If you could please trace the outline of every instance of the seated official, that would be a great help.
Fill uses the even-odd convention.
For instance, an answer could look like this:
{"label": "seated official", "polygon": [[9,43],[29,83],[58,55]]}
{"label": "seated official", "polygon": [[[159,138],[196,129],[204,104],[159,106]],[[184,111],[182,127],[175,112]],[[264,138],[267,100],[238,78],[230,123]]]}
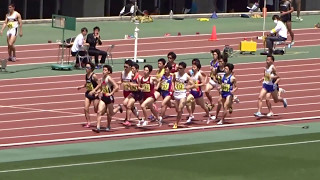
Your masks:
{"label": "seated official", "polygon": [[[83,52],[83,47],[85,44],[85,38],[87,34],[88,30],[88,29],[84,27],[84,28],[81,29],[81,33],[76,37],[71,48],[71,54],[72,56],[76,56],[78,54],[82,56],[86,55],[85,54],[84,50]],[[76,58],[76,66],[80,67],[79,66],[79,60],[80,59]],[[87,61],[82,63],[86,64],[88,60],[87,59],[84,61]]]}
{"label": "seated official", "polygon": [[129,16],[132,16],[134,12],[134,0],[128,0],[126,5],[124,6],[120,12],[119,16],[127,16],[125,15]]}
{"label": "seated official", "polygon": [[105,51],[100,50],[96,48],[96,45],[102,45],[102,43],[101,38],[99,32],[100,34],[100,28],[96,26],[96,27],[93,28],[93,33],[88,34],[86,42],[89,43],[89,49],[88,51],[90,56],[94,56],[95,58],[95,64],[99,69],[99,57],[101,54],[101,58],[100,63],[103,64],[104,64],[107,56],[107,52]]}
{"label": "seated official", "polygon": [[279,16],[277,15],[273,15],[272,20],[277,24],[275,28],[271,30],[270,34],[266,37],[266,46],[268,49],[268,54],[272,55],[273,51],[273,46],[275,41],[286,41],[287,39],[287,33],[288,31],[285,24],[281,21]]}

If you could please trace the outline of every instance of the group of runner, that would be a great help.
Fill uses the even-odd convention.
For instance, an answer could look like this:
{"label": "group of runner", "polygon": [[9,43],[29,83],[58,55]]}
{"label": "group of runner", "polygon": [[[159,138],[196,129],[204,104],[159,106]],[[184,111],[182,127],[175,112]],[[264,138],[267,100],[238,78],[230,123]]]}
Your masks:
{"label": "group of runner", "polygon": [[[108,65],[104,65],[102,78],[98,80],[97,76],[94,72],[95,65],[89,62],[86,66],[85,84],[77,89],[86,88],[85,99],[85,106],[84,111],[87,122],[84,127],[91,128],[91,121],[89,111],[89,107],[92,102],[96,114],[97,112],[97,125],[92,131],[99,133],[101,130],[101,118],[105,113],[107,117],[107,125],[105,130],[109,132],[112,118],[118,111],[123,113],[123,106],[126,110],[126,115],[122,124],[128,127],[134,125],[138,127],[143,127],[148,126],[150,121],[155,121],[161,127],[165,114],[167,108],[175,108],[176,113],[176,119],[172,126],[175,129],[182,125],[181,121],[184,108],[188,110],[189,116],[184,124],[191,124],[194,119],[195,106],[199,105],[203,110],[207,119],[206,124],[216,120],[218,125],[224,124],[227,114],[233,112],[232,106],[234,102],[239,102],[239,99],[233,94],[238,90],[237,81],[233,71],[235,66],[228,62],[228,57],[225,55],[221,55],[219,48],[211,51],[213,58],[210,62],[210,73],[201,70],[201,63],[199,59],[192,59],[192,68],[186,72],[187,65],[185,62],[175,63],[176,55],[173,51],[167,54],[168,62],[161,57],[158,61],[158,69],[155,75],[151,75],[153,68],[150,64],[143,67],[143,75],[139,73],[139,65],[127,59],[124,64],[124,69],[121,73],[120,81],[115,82],[111,76],[112,71],[112,67]],[[266,65],[264,75],[260,80],[263,84],[258,100],[258,111],[253,115],[257,117],[268,116],[273,116],[272,106],[269,99],[273,98],[275,103],[282,102],[285,108],[288,105],[286,99],[282,98],[280,92],[284,92],[279,86],[280,77],[277,72],[274,64],[274,56],[268,55],[266,59]],[[122,86],[124,99],[121,105],[114,106],[114,95],[118,90]],[[215,114],[211,116],[210,111],[215,107],[211,92],[212,90],[216,90],[219,95]],[[262,102],[265,98],[269,112],[265,115],[261,114]],[[134,103],[139,103],[143,114],[140,119],[138,109]],[[156,108],[155,101],[162,99],[161,108]],[[131,119],[132,112],[138,119],[135,124]],[[218,118],[221,108],[223,108],[222,116]],[[152,118],[148,117],[148,109],[152,114]],[[204,97],[205,93],[209,102],[205,102]]]}

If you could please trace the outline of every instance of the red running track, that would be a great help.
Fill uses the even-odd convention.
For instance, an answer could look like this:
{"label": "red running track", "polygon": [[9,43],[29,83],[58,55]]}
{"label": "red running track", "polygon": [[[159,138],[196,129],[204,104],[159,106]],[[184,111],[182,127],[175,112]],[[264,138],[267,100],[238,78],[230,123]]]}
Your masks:
{"label": "red running track", "polygon": [[[320,97],[320,85],[319,76],[317,71],[320,67],[320,59],[315,58],[313,59],[280,61],[275,63],[282,78],[280,86],[288,91],[283,95],[288,99],[289,107],[285,110],[281,104],[273,104],[274,111],[278,115],[268,119],[261,119],[257,120],[253,115],[256,110],[256,106],[258,93],[261,89],[261,85],[258,81],[262,74],[265,63],[256,63],[240,64],[236,65],[235,73],[238,81],[239,91],[236,93],[242,102],[234,105],[234,113],[228,116],[226,125],[218,126],[212,122],[208,125],[206,124],[203,111],[197,106],[196,112],[195,123],[187,127],[174,130],[168,124],[173,123],[176,118],[172,117],[165,119],[166,124],[161,127],[154,126],[143,129],[133,127],[125,128],[120,124],[124,117],[124,114],[118,114],[113,118],[112,127],[113,131],[96,134],[90,130],[80,126],[85,121],[82,108],[84,99],[83,92],[77,91],[75,87],[83,84],[83,75],[63,76],[21,79],[1,80],[0,95],[0,147],[11,147],[19,145],[38,144],[53,142],[76,142],[83,140],[125,137],[139,135],[144,135],[164,133],[172,133],[182,131],[202,130],[206,128],[222,128],[252,125],[256,125],[260,123],[270,123],[274,122],[300,120],[304,118],[309,119],[318,119],[320,116],[320,111],[317,107]],[[116,93],[116,104],[123,103],[122,92]],[[174,109],[169,109],[166,114],[175,114]],[[119,78],[120,73],[114,73],[113,78]],[[212,92],[216,101],[217,93],[214,89]],[[210,67],[204,67],[203,70],[208,71]],[[95,115],[92,115],[92,119],[95,120]],[[187,114],[184,114],[184,122]],[[103,125],[105,125],[105,116],[104,121]],[[68,87],[64,86],[68,83]]]}

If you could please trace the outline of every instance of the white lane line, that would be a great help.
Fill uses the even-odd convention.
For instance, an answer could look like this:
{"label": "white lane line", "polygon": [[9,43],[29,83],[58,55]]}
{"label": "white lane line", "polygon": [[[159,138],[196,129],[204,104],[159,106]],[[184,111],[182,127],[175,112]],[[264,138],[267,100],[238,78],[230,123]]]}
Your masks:
{"label": "white lane line", "polygon": [[[31,86],[47,84],[61,84],[68,83],[73,82],[71,83],[80,82],[84,83],[84,80],[74,80],[70,81],[53,81],[47,82],[33,83],[15,84],[2,85],[0,88],[5,87],[25,86]],[[235,73],[236,72],[253,70],[260,70],[264,68],[264,67],[260,66],[262,67],[250,68],[246,68],[236,69]],[[277,69],[295,67],[301,67],[302,65],[300,64],[296,65],[293,65],[277,66],[276,65]],[[309,66],[315,67],[316,65],[320,65],[320,63],[311,63],[309,64],[303,64],[304,67],[305,66]],[[113,78],[116,79],[118,79],[121,78],[113,74]],[[206,66],[202,66],[202,68],[209,67],[208,65],[204,65]],[[292,71],[284,71],[284,73],[289,73]],[[243,76],[243,74],[238,74],[237,72],[237,76]],[[206,72],[208,73],[211,72],[206,70],[202,72]],[[260,75],[263,73],[258,73],[260,74],[252,74],[255,75]],[[301,70],[303,71],[299,71],[299,72],[303,72],[306,70]],[[303,77],[297,77],[300,78],[305,78]],[[6,93],[4,92],[0,92],[1,93]],[[120,72],[119,75],[120,77]],[[68,88],[67,86],[66,88]],[[117,74],[118,76],[118,73]]]}
{"label": "white lane line", "polygon": [[[25,93],[28,92],[35,92],[42,91],[40,92],[47,91],[66,90],[72,89],[76,92],[77,92],[76,85],[74,86],[58,87],[52,88],[54,87],[49,88],[39,89],[23,90],[23,92]],[[258,82],[258,78],[248,79],[255,76],[262,76],[262,73],[254,74],[246,74],[248,75],[238,74],[236,72],[236,77],[249,77],[245,79],[247,80],[237,80],[237,85],[247,83]],[[315,75],[311,76],[300,76],[285,78],[282,77],[281,79],[284,80],[286,79],[291,80],[304,79],[308,79],[309,81],[313,81],[312,78],[318,79],[320,76],[320,75]],[[315,70],[311,70],[293,71],[285,71],[280,73],[283,74],[289,74],[293,73],[297,75],[297,73],[311,72],[318,71],[318,69],[313,69]],[[22,90],[17,90],[19,91],[6,91],[0,92],[0,94],[6,94],[17,93],[21,93],[22,91]],[[114,80],[116,80],[120,79],[120,77],[113,77]],[[209,73],[211,71],[201,71]],[[124,89],[120,89],[119,92],[122,92],[123,90]],[[77,84],[78,86],[82,84]],[[84,80],[80,81],[83,82],[84,82]],[[43,83],[41,84],[45,84],[47,83]],[[71,81],[74,82],[76,81]],[[43,86],[38,86],[41,87]]]}
{"label": "white lane line", "polygon": [[[5,131],[11,131],[27,129],[47,128],[52,127],[60,127],[65,126],[78,125],[82,123],[80,122],[74,122],[76,123],[72,123],[54,124],[50,125],[32,126],[28,126],[13,128],[0,129],[0,132]],[[276,114],[279,115],[283,115],[296,114],[309,113],[313,113],[320,112],[320,110],[310,110],[308,111],[291,112],[281,113]],[[252,115],[250,116],[246,116],[232,117],[228,117],[227,116],[226,121],[231,120],[236,122],[237,119],[251,118],[255,116]],[[315,105],[318,103],[305,103],[303,104],[290,104],[290,107]],[[258,108],[254,107],[256,108],[249,108],[239,109],[235,109],[234,112],[243,111],[248,111],[255,110]],[[192,114],[196,115],[200,115],[204,113],[205,112],[199,112],[195,113]],[[284,106],[282,106],[273,106],[273,108],[280,108]],[[112,122],[115,122],[121,119],[119,118],[115,120],[112,120]],[[186,113],[181,114],[184,116],[185,116],[189,115]],[[205,121],[208,119],[202,119],[199,121]],[[137,120],[136,117],[135,119],[131,119],[133,120]]]}
{"label": "white lane line", "polygon": [[181,153],[169,154],[160,155],[152,156],[148,156],[132,158],[121,159],[111,160],[100,161],[88,162],[81,163],[65,164],[50,166],[44,166],[29,168],[4,170],[0,171],[0,173],[20,172],[27,171],[32,171],[46,169],[51,169],[60,168],[71,167],[80,166],[91,165],[104,164],[122,162],[137,161],[155,159],[164,158],[168,158],[184,156],[189,156],[203,154],[222,152],[237,151],[252,149],[269,148],[274,147],[291,146],[304,144],[319,143],[320,141],[320,140],[310,140],[308,141],[298,141],[285,143],[269,144],[260,145],[248,146],[236,147],[230,148],[218,149],[203,151],[197,151]]}
{"label": "white lane line", "polygon": [[[205,38],[201,39],[196,39],[184,40],[184,39],[172,41],[166,41],[156,42],[157,45],[158,44],[168,44],[168,45],[172,44],[183,43],[183,44],[193,42],[199,42],[208,41],[208,38]],[[33,49],[29,50],[25,50],[15,51],[18,53],[37,52],[42,51],[54,51],[58,52],[58,48],[49,48],[51,49],[45,48],[47,49],[39,49],[35,50]],[[115,51],[113,51],[113,54],[122,53],[126,53],[131,52],[133,51],[117,51],[118,47],[131,46],[135,45],[133,40],[132,43],[124,44],[116,44],[115,43],[116,47]],[[236,36],[238,37],[233,37],[219,38],[220,41],[227,40],[234,40],[248,38],[250,39],[251,37],[246,36]],[[296,38],[297,36],[314,35],[319,35],[318,31],[314,33],[309,33],[299,34],[295,34]],[[149,45],[154,45],[155,43],[153,42],[142,42],[138,44],[140,45],[138,46]],[[109,44],[106,45],[98,46],[99,49],[107,48],[111,45]],[[7,52],[0,52],[0,54],[7,54]],[[314,41],[314,39],[311,39],[308,41]],[[256,37],[256,35],[252,35],[252,37],[255,37]],[[144,50],[140,51],[138,52],[144,52]],[[303,41],[307,41],[309,40],[301,40]],[[299,42],[299,41],[300,40],[296,41]]]}
{"label": "white lane line", "polygon": [[[75,96],[82,95],[85,93],[71,93],[67,94],[62,94],[52,95],[34,96],[26,96],[20,97],[8,98],[4,98],[0,99],[0,101],[20,100],[29,99],[47,98],[56,97],[65,96],[63,97],[71,96]],[[299,83],[289,84],[281,84],[280,83],[281,87],[292,86],[306,85],[315,84],[320,84],[320,80],[319,82],[312,81],[314,82]],[[257,86],[247,87],[244,88],[246,89],[252,89],[261,88],[261,85]],[[257,81],[259,80],[253,80],[253,82],[257,82],[257,84],[261,84]],[[119,97],[115,98],[117,99],[123,99],[123,96]],[[121,92],[122,92],[122,90],[118,91]]]}
{"label": "white lane line", "polygon": [[183,128],[173,129],[158,130],[150,131],[146,131],[130,133],[114,134],[101,135],[87,136],[80,137],[66,138],[58,139],[44,140],[36,141],[22,142],[16,143],[0,144],[0,147],[7,147],[25,145],[38,144],[47,143],[62,142],[67,141],[88,140],[103,138],[119,137],[136,136],[138,135],[155,134],[173,132],[179,132],[195,130],[199,130],[215,128],[230,127],[256,125],[285,122],[297,121],[308,120],[312,120],[319,119],[320,117],[320,116],[310,116],[312,117],[293,118],[277,120],[257,121],[252,122],[238,123],[233,124],[215,125],[211,125],[196,127]]}
{"label": "white lane line", "polygon": [[[168,52],[172,50],[172,48],[165,48],[161,49],[157,49],[143,50],[139,50],[138,54],[139,55],[139,57],[151,57],[162,56],[166,54],[158,55],[140,55],[139,54],[146,53],[154,52],[159,53],[159,51],[164,51]],[[42,59],[57,58],[57,56],[38,56],[34,57],[24,57],[18,58],[21,60],[25,60]],[[21,64],[15,63],[17,64],[11,64],[7,66],[10,66],[26,65],[37,64],[42,64],[53,63],[57,61],[49,61],[51,62],[26,63]],[[320,39],[314,39],[312,40],[303,40],[295,41],[297,45],[297,43],[306,42],[311,42],[315,41],[319,42]],[[212,48],[212,45],[207,45],[209,46],[204,46],[192,47],[193,50],[196,49]],[[188,50],[191,48],[189,47],[177,47],[173,49],[176,51],[183,50]],[[113,52],[113,54],[127,54],[135,52],[133,51],[123,51],[119,52]],[[122,59],[131,58],[131,56],[124,56],[120,57],[115,57],[115,59]],[[232,47],[236,47],[240,44],[230,44],[228,45]],[[216,48],[220,47],[224,47],[226,45],[216,45]],[[295,47],[306,47],[306,45],[302,46],[295,45]],[[202,53],[200,52],[196,52],[192,54],[197,54]],[[263,45],[263,43],[257,43],[257,45]],[[317,45],[309,45],[312,46],[319,46]],[[183,53],[186,54],[190,54],[192,53]],[[155,53],[150,53],[153,54]]]}
{"label": "white lane line", "polygon": [[[277,61],[277,64],[283,63],[294,62],[298,61],[299,62],[305,63],[305,61],[320,61],[320,58],[305,58],[303,59],[295,59],[285,60]],[[63,75],[47,76],[35,77],[31,77],[34,79],[45,79],[52,78],[67,77],[84,76],[84,70],[83,73],[79,74]],[[240,69],[242,68],[238,66],[252,65],[253,64],[261,64],[261,66],[265,65],[265,62],[251,62],[247,63],[237,63],[237,69]],[[0,79],[0,83],[2,81],[10,81],[21,80],[30,79],[29,77],[27,78],[18,78],[4,79]],[[120,73],[123,71],[116,71],[112,73],[114,74],[116,73]],[[209,53],[207,52],[202,52],[205,53]],[[205,65],[208,66],[210,65]],[[194,52],[193,54],[195,54]],[[179,55],[181,55],[180,53]],[[302,63],[301,65],[303,65]],[[205,67],[204,65],[203,67]]]}

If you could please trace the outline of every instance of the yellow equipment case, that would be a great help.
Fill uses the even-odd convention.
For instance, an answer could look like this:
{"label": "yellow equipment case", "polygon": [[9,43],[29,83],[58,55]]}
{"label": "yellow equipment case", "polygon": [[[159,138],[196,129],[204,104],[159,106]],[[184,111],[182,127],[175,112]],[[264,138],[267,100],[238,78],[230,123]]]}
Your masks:
{"label": "yellow equipment case", "polygon": [[240,42],[240,54],[243,54],[245,52],[249,52],[251,54],[255,53],[257,49],[257,42],[250,40],[251,41],[244,40]]}

